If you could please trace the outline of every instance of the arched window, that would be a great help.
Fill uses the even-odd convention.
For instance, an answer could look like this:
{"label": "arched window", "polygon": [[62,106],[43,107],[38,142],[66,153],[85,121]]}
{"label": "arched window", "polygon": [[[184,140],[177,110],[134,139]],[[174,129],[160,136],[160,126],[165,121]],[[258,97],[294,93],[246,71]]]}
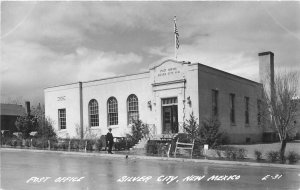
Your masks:
{"label": "arched window", "polygon": [[108,110],[108,125],[118,125],[118,103],[115,97],[110,97],[108,100],[107,104]]}
{"label": "arched window", "polygon": [[93,100],[90,100],[88,107],[89,107],[89,123],[91,127],[95,126],[99,126],[99,120],[98,107],[98,103],[95,99],[91,99]]}
{"label": "arched window", "polygon": [[136,95],[132,94],[127,98],[127,104],[128,120],[128,124],[129,124],[133,123],[134,120],[138,120],[139,118],[138,101],[138,99]]}

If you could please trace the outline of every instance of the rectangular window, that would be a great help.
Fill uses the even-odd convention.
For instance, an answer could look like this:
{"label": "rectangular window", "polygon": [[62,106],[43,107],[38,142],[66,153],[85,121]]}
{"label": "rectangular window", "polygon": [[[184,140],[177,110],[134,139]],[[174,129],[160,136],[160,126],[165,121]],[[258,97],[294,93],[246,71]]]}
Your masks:
{"label": "rectangular window", "polygon": [[235,94],[230,94],[230,118],[231,124],[235,124]]}
{"label": "rectangular window", "polygon": [[214,117],[218,117],[218,91],[216,90],[212,90],[212,116]]}
{"label": "rectangular window", "polygon": [[249,97],[245,97],[245,124],[249,124]]}
{"label": "rectangular window", "polygon": [[66,109],[59,109],[58,112],[58,119],[59,129],[66,129]]}
{"label": "rectangular window", "polygon": [[257,124],[260,125],[261,125],[261,100],[257,100]]}

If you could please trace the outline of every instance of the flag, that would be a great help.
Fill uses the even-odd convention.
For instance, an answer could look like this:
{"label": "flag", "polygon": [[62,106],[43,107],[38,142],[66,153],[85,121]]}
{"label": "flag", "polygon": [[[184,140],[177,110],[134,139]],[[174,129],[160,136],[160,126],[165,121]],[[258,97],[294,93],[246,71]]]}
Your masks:
{"label": "flag", "polygon": [[175,41],[176,45],[175,43],[176,46],[176,49],[180,48],[179,47],[179,35],[176,23],[176,15],[174,18],[174,27]]}

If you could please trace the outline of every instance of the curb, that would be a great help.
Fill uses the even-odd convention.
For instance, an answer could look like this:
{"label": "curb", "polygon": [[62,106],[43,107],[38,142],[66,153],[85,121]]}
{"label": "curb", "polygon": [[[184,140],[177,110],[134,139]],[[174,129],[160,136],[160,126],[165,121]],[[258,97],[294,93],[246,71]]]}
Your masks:
{"label": "curb", "polygon": [[[193,159],[181,158],[159,157],[150,156],[136,155],[128,155],[130,160],[131,159],[152,160],[174,161],[178,162],[195,163],[206,163],[210,164],[229,165],[249,166],[262,167],[273,167],[277,168],[294,169],[300,169],[300,165],[275,164],[263,163],[242,162],[236,161],[213,160],[201,159]],[[27,152],[46,153],[50,153],[72,155],[94,157],[92,156],[99,157],[114,158],[118,159],[122,158],[123,160],[125,155],[127,154],[107,154],[103,153],[81,152],[76,152],[60,151],[48,150],[26,149],[5,148],[1,147],[0,152],[10,151],[19,152]]]}

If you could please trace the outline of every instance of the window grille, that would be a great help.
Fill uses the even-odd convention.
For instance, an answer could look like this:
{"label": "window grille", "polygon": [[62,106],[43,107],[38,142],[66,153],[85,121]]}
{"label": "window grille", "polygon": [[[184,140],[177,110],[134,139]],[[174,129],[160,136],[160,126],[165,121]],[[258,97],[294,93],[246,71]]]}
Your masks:
{"label": "window grille", "polygon": [[90,101],[89,104],[89,123],[91,127],[98,126],[99,126],[99,121],[98,106],[98,102],[94,99]]}
{"label": "window grille", "polygon": [[108,100],[108,124],[111,125],[118,125],[118,103],[115,97],[110,97]]}
{"label": "window grille", "polygon": [[138,103],[138,99],[136,95],[133,94],[129,96],[127,100],[127,104],[128,116],[128,124],[134,123],[133,122],[134,120],[138,120],[139,118]]}
{"label": "window grille", "polygon": [[58,118],[59,128],[62,129],[66,129],[66,109],[59,109],[58,112]]}

